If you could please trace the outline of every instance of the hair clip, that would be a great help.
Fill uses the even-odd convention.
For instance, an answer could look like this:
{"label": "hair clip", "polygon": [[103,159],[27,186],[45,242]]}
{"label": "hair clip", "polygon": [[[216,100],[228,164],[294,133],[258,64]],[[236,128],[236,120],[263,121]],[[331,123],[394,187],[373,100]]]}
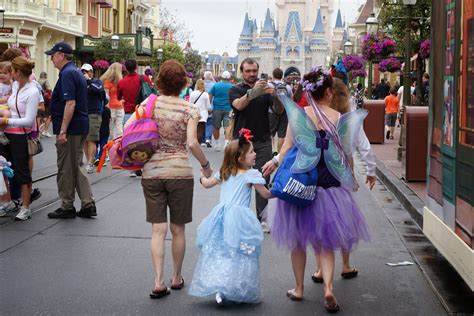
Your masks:
{"label": "hair clip", "polygon": [[251,131],[248,129],[243,128],[239,130],[239,144],[243,143],[247,143],[255,136],[251,135]]}

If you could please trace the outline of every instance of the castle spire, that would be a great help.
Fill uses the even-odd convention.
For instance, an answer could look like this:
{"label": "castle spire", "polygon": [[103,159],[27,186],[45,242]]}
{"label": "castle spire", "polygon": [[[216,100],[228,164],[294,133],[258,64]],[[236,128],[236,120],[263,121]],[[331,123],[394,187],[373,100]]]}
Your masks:
{"label": "castle spire", "polygon": [[317,14],[317,16],[314,28],[313,29],[313,33],[323,33],[325,32],[323,23],[322,21],[321,10],[319,7]]}
{"label": "castle spire", "polygon": [[252,28],[251,21],[249,18],[248,13],[246,13],[244,20],[244,22],[242,30],[240,35],[241,37],[245,37],[252,36]]}
{"label": "castle spire", "polygon": [[275,31],[273,20],[271,17],[270,11],[268,7],[267,9],[266,15],[262,31],[263,32],[274,33]]}
{"label": "castle spire", "polygon": [[340,9],[338,9],[336,21],[335,26],[335,28],[343,28],[343,25],[341,13]]}

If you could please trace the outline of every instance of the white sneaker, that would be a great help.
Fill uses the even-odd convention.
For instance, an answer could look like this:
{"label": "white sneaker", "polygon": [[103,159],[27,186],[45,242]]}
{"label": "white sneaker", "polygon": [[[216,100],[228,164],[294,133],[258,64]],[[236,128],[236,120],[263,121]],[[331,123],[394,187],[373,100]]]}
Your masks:
{"label": "white sneaker", "polygon": [[0,217],[2,217],[8,214],[9,213],[15,212],[18,208],[16,204],[12,201],[8,201],[10,202],[4,202],[0,207]]}
{"label": "white sneaker", "polygon": [[44,136],[48,138],[51,138],[53,136],[47,131],[45,131],[41,134]]}
{"label": "white sneaker", "polygon": [[30,209],[24,208],[22,207],[19,213],[16,215],[15,220],[18,221],[23,221],[27,220],[31,218],[32,213]]}
{"label": "white sneaker", "polygon": [[269,234],[270,232],[270,228],[268,224],[264,221],[262,221],[261,223],[261,227],[264,234],[265,233]]}
{"label": "white sneaker", "polygon": [[86,169],[87,173],[91,174],[95,172],[95,168],[93,164],[88,163],[86,166]]}
{"label": "white sneaker", "polygon": [[133,171],[132,170],[129,174],[129,178],[130,177],[136,178],[137,176],[137,174]]}
{"label": "white sneaker", "polygon": [[215,300],[216,298],[216,303],[219,305],[223,305],[224,302],[222,294],[218,292],[217,294],[216,292]]}

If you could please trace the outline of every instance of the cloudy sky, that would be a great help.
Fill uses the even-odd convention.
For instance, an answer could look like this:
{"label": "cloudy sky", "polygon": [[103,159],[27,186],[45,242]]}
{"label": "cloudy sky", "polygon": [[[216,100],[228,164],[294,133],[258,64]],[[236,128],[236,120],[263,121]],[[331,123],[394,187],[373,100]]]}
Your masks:
{"label": "cloudy sky", "polygon": [[[253,18],[256,18],[259,26],[264,20],[267,7],[270,7],[271,12],[275,13],[275,0],[183,0],[162,0],[162,6],[167,8],[176,16],[185,23],[186,27],[192,32],[192,37],[191,41],[194,49],[218,53],[228,52],[231,56],[236,55],[236,46],[243,24],[245,13],[249,12]],[[340,4],[342,16],[350,23],[355,19],[358,7],[366,1],[364,0],[335,0],[335,15]]]}

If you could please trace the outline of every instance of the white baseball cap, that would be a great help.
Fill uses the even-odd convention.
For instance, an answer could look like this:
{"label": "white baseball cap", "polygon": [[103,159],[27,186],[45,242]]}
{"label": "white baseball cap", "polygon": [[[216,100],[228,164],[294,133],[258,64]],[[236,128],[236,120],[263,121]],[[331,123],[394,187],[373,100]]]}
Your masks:
{"label": "white baseball cap", "polygon": [[86,63],[82,65],[81,70],[92,71],[93,71],[93,69],[92,65],[91,65],[87,63]]}
{"label": "white baseball cap", "polygon": [[223,79],[229,79],[231,78],[231,74],[227,71],[224,71],[221,76]]}

